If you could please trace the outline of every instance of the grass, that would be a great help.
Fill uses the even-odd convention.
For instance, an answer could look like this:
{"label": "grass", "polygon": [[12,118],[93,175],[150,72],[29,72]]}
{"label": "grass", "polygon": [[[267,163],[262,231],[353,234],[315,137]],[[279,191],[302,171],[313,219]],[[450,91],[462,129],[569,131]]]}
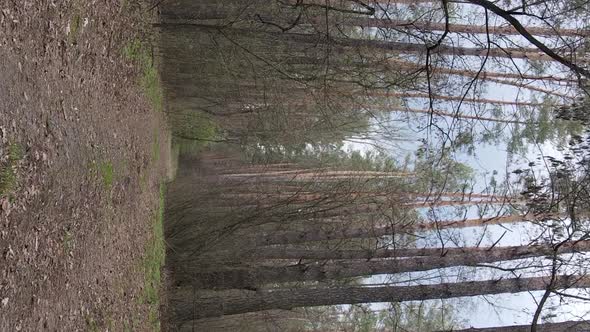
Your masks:
{"label": "grass", "polygon": [[66,230],[64,234],[63,240],[63,244],[64,254],[67,255],[69,254],[72,249],[73,245],[73,237],[71,233],[67,230]]}
{"label": "grass", "polygon": [[132,61],[138,65],[141,71],[140,84],[150,102],[156,111],[162,111],[162,101],[163,95],[158,72],[153,60],[150,50],[138,39],[134,39],[124,47],[122,53],[127,60]]}
{"label": "grass", "polygon": [[[94,161],[89,165],[89,169],[92,174],[98,177],[101,184],[102,184],[104,191],[107,195],[107,207],[111,207],[112,202],[111,191],[113,185],[115,181],[116,174],[114,164],[109,160],[102,160],[98,162]],[[107,211],[111,211],[109,208]]]}
{"label": "grass", "polygon": [[3,197],[9,195],[13,192],[16,187],[17,181],[16,170],[16,166],[18,162],[22,159],[23,155],[23,149],[19,144],[13,143],[8,146],[7,151],[7,155],[8,157],[4,163],[0,165],[0,197]]}
{"label": "grass", "polygon": [[[149,323],[153,331],[160,331],[160,320],[159,315],[160,305],[161,271],[165,258],[165,246],[163,230],[163,221],[165,184],[160,184],[158,208],[152,220],[151,231],[151,237],[148,242],[141,265],[144,275],[144,284],[143,293],[140,297],[139,302],[148,305],[149,309],[148,316]],[[134,63],[140,71],[139,84],[154,110],[158,112],[163,112],[163,92],[157,67],[148,44],[137,39],[133,39],[123,48],[122,55],[125,59]],[[152,142],[151,163],[157,163],[161,158],[160,146],[162,138],[160,132],[156,131]],[[143,171],[140,177],[140,187],[144,190],[147,185],[147,172]],[[127,325],[124,330],[131,330],[131,326]]]}
{"label": "grass", "polygon": [[94,319],[93,317],[89,316],[86,315],[85,318],[88,332],[99,332],[100,330],[97,323]]}
{"label": "grass", "polygon": [[159,292],[161,285],[161,269],[164,264],[165,256],[165,246],[163,230],[163,221],[164,203],[165,185],[161,183],[159,194],[159,205],[152,222],[152,231],[151,238],[147,245],[145,257],[143,261],[143,267],[145,279],[144,292],[141,297],[140,302],[149,304],[149,312],[148,319],[154,331],[160,331],[159,308],[160,304],[159,297]]}
{"label": "grass", "polygon": [[70,20],[70,33],[68,37],[70,44],[76,44],[79,30],[80,30],[81,23],[81,19],[80,15],[76,14]]}
{"label": "grass", "polygon": [[110,189],[114,181],[114,168],[112,162],[108,161],[103,161],[98,164],[97,168],[98,172],[102,179],[103,184],[107,190],[111,190]]}

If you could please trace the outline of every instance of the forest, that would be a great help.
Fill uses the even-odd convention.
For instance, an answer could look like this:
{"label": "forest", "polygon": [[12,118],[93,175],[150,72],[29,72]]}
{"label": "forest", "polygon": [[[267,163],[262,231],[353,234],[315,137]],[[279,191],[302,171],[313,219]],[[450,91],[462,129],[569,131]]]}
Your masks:
{"label": "forest", "polygon": [[159,18],[153,25],[159,34],[157,47],[166,113],[178,159],[176,178],[166,187],[164,221],[166,250],[164,327],[171,331],[392,331],[396,332],[473,331],[589,331],[590,173],[590,112],[588,48],[590,2],[583,0],[415,0],[172,0],[159,3]]}

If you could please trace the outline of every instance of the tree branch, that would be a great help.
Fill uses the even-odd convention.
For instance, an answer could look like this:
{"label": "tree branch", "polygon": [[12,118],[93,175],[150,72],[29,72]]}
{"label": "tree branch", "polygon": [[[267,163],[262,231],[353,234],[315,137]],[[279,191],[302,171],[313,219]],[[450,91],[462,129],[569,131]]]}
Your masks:
{"label": "tree branch", "polygon": [[578,74],[583,76],[590,77],[590,71],[577,65],[571,61],[558,54],[542,42],[537,39],[531,34],[527,30],[510,12],[506,11],[489,1],[485,0],[468,0],[470,3],[475,4],[487,9],[506,20],[509,23],[526,39],[554,60],[562,64]]}

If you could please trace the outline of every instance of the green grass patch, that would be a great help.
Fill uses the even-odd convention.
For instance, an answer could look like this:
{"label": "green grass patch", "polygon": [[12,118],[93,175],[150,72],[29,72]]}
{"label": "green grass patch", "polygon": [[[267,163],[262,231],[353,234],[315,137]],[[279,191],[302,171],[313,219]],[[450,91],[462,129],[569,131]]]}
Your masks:
{"label": "green grass patch", "polygon": [[109,191],[114,183],[116,174],[115,173],[115,168],[112,162],[108,160],[104,161],[105,160],[97,162],[93,161],[89,166],[91,172],[100,178],[100,181],[106,190]]}
{"label": "green grass patch", "polygon": [[70,20],[69,24],[70,28],[70,32],[68,37],[68,41],[72,44],[76,44],[81,25],[81,17],[79,14],[75,14]]}
{"label": "green grass patch", "polygon": [[94,319],[93,317],[86,315],[85,320],[86,320],[87,330],[89,332],[99,332],[100,330],[98,324]]}
{"label": "green grass patch", "polygon": [[98,171],[102,179],[103,184],[107,190],[111,188],[114,181],[114,169],[113,164],[109,161],[105,161],[107,162],[103,162],[99,163],[98,167]]}
{"label": "green grass patch", "polygon": [[13,143],[7,147],[7,159],[2,163],[0,163],[0,197],[5,197],[3,196],[9,195],[15,190],[17,182],[16,169],[17,163],[22,159],[23,155],[23,149],[19,144]]}
{"label": "green grass patch", "polygon": [[66,229],[64,234],[63,241],[63,246],[64,254],[67,255],[69,254],[73,247],[73,237],[71,233],[67,230]]}
{"label": "green grass patch", "polygon": [[162,99],[163,94],[157,69],[155,65],[150,51],[147,46],[138,39],[134,39],[124,47],[122,51],[123,55],[127,60],[132,61],[139,67],[141,71],[140,84],[144,91],[144,92],[154,108],[158,111],[162,111]]}
{"label": "green grass patch", "polygon": [[161,183],[159,194],[159,205],[152,222],[152,235],[150,240],[147,245],[145,257],[143,261],[143,267],[145,275],[145,279],[144,292],[141,297],[140,301],[149,305],[149,312],[148,319],[154,331],[160,331],[159,308],[160,303],[159,298],[159,292],[161,285],[161,269],[164,264],[165,256],[165,246],[163,228],[163,221],[165,185]]}

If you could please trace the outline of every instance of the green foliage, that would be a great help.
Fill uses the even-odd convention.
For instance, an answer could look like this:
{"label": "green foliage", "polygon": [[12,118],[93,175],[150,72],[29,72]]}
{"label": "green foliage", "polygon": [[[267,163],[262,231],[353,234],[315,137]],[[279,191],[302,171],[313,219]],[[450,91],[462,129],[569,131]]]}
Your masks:
{"label": "green foliage", "polygon": [[216,135],[216,125],[213,118],[211,116],[199,111],[185,111],[183,112],[178,112],[170,116],[170,122],[173,131],[173,135],[177,138],[188,140],[192,140],[201,141],[211,139]]}
{"label": "green foliage", "polygon": [[218,132],[217,125],[213,118],[209,115],[203,112],[194,110],[194,111],[177,112],[169,116],[169,123],[172,129],[173,137],[173,145],[181,155],[197,155],[210,141],[214,140]]}
{"label": "green foliage", "polygon": [[520,114],[526,118],[526,124],[516,124],[512,126],[510,135],[507,141],[508,152],[511,154],[526,153],[530,144],[543,144],[547,142],[551,142],[558,146],[565,145],[571,136],[579,135],[583,130],[584,126],[581,122],[557,118],[555,115],[555,102],[548,97],[540,107],[534,109],[520,108]]}
{"label": "green foliage", "polygon": [[474,178],[474,170],[469,166],[456,160],[452,153],[449,149],[445,149],[436,154],[431,151],[427,151],[427,147],[423,147],[417,150],[414,168],[417,180],[415,184],[417,192],[444,191],[463,191]]}
{"label": "green foliage", "polygon": [[21,146],[17,143],[13,143],[8,145],[7,150],[7,156],[6,160],[0,162],[0,197],[8,195],[15,189],[17,183],[16,166],[18,162],[22,159],[23,155],[23,150]]}
{"label": "green foliage", "polygon": [[423,301],[418,303],[393,303],[389,304],[388,308],[380,311],[378,315],[378,319],[385,328],[386,331],[411,331],[420,332],[443,331],[451,330],[461,325],[461,323],[457,317],[454,308],[448,305],[434,306],[436,305],[428,305]]}
{"label": "green foliage", "polygon": [[364,332],[375,332],[379,331],[398,332],[429,332],[456,329],[462,325],[462,321],[457,317],[456,310],[451,306],[446,304],[440,305],[432,305],[425,302],[411,303],[390,303],[383,309],[377,309],[371,305],[331,306],[310,308],[304,309],[309,322],[304,330],[313,331],[336,330],[341,331]]}
{"label": "green foliage", "polygon": [[329,144],[325,145],[280,146],[274,147],[254,145],[245,147],[245,152],[249,159],[256,163],[291,162],[295,162],[310,167],[333,167],[344,170],[361,171],[397,171],[404,166],[398,164],[395,160],[384,152],[379,150],[363,152],[356,150],[343,150],[343,144]]}
{"label": "green foliage", "polygon": [[466,131],[458,134],[454,142],[457,149],[461,149],[465,148],[466,149],[468,154],[473,155],[473,154],[475,150],[475,138],[472,131]]}

